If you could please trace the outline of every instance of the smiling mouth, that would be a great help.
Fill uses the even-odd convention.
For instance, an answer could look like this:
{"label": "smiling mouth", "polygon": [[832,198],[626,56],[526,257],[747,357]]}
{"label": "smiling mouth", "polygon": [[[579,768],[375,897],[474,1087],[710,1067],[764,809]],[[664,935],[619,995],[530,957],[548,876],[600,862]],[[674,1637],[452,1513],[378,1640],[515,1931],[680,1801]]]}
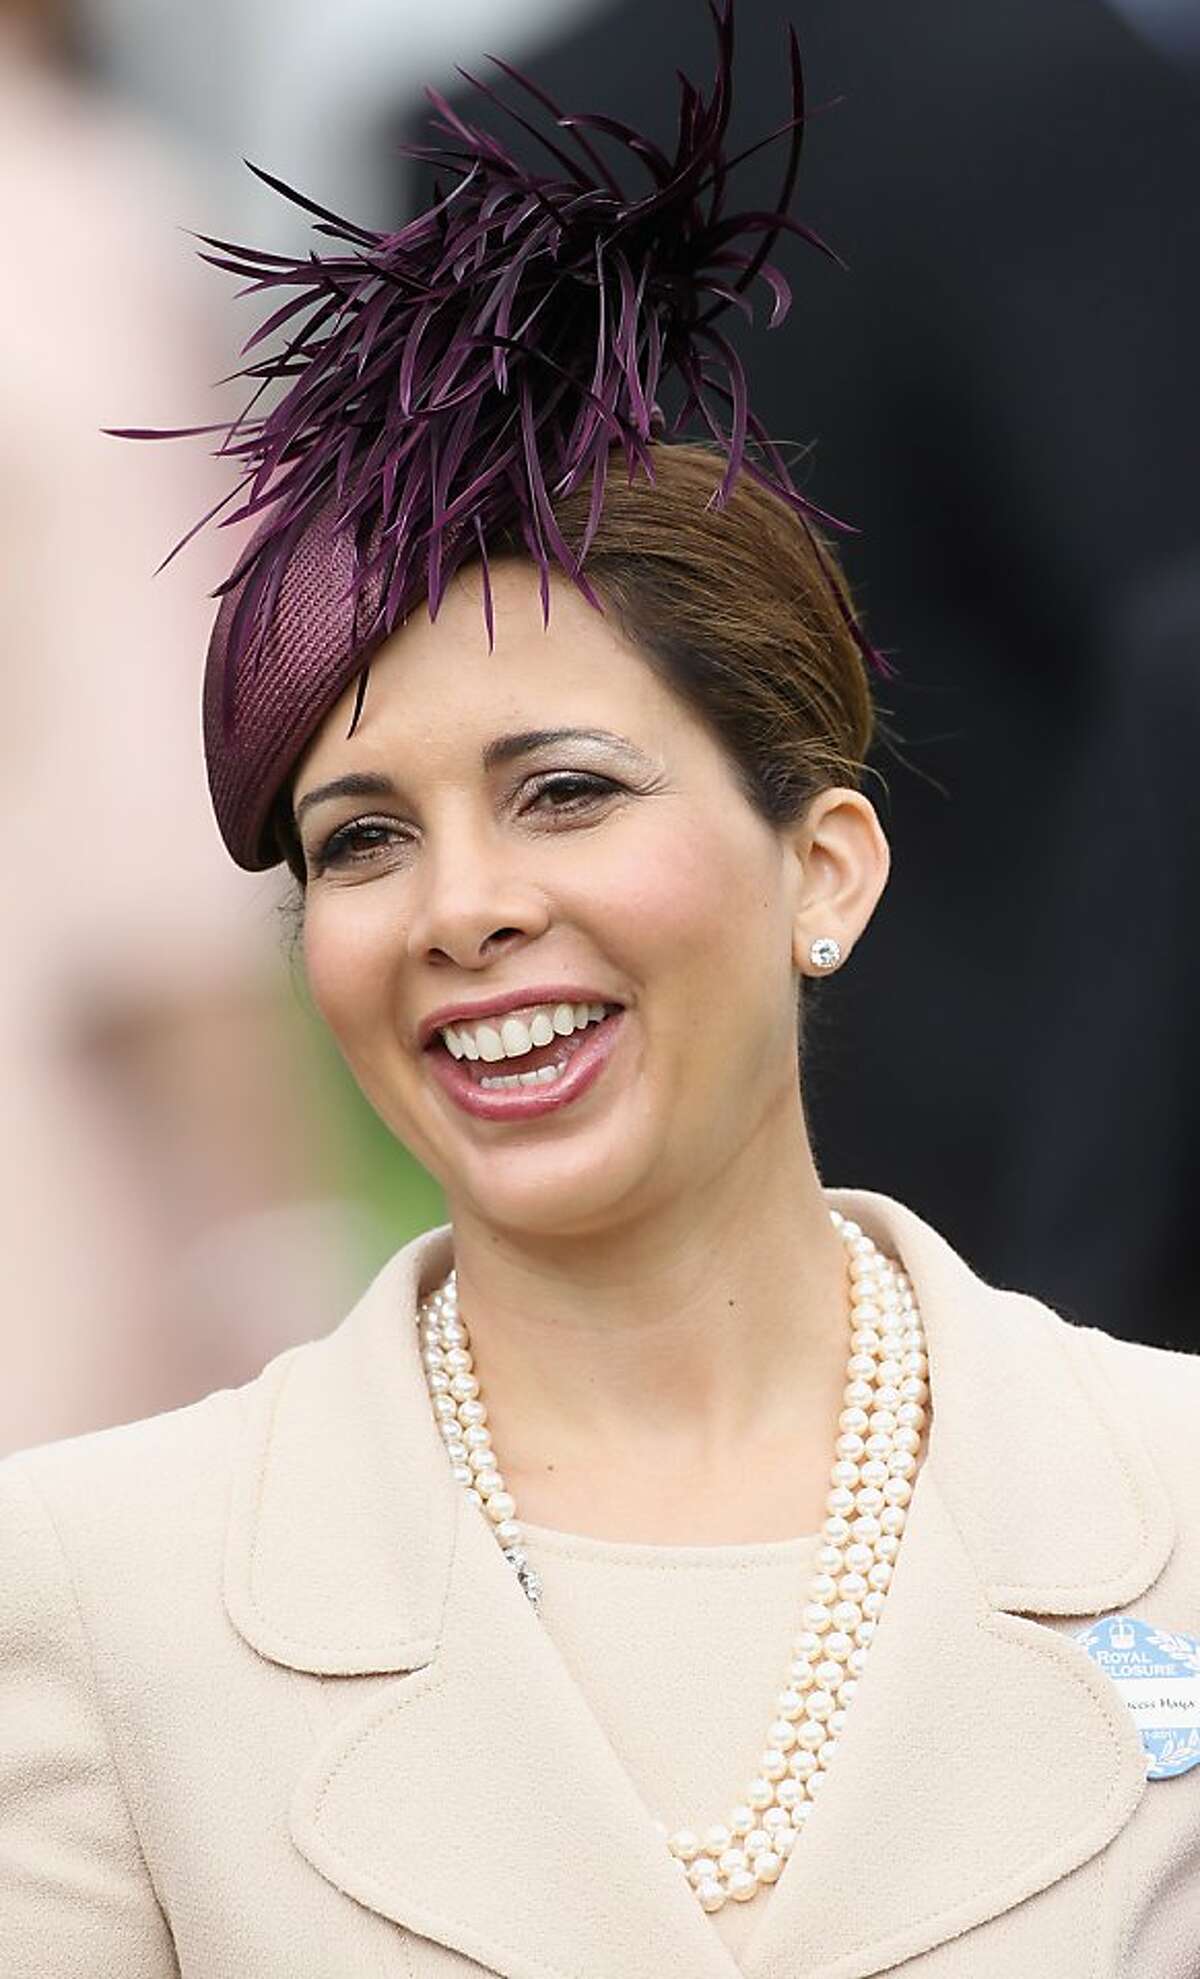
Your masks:
{"label": "smiling mouth", "polygon": [[[493,1061],[460,1059],[455,1062],[441,1038],[433,1048],[443,1053],[475,1085],[485,1090],[504,1089],[520,1083],[531,1084],[538,1072],[548,1072],[556,1076],[562,1072],[569,1061],[601,1025],[589,1024],[584,1030],[556,1037],[546,1046],[536,1046],[516,1057]],[[546,1078],[538,1083],[551,1084],[553,1078]]]}
{"label": "smiling mouth", "polygon": [[626,1011],[619,1005],[600,1021],[515,1057],[495,1061],[455,1059],[442,1040],[429,1048],[431,1068],[440,1087],[455,1104],[483,1120],[531,1120],[573,1105],[596,1083],[613,1055]]}

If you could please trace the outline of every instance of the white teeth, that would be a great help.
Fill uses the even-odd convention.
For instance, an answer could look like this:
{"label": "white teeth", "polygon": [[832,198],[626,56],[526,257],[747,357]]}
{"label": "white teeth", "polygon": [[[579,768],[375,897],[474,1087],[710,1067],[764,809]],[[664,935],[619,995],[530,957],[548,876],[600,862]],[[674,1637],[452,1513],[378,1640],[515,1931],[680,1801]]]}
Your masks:
{"label": "white teeth", "polygon": [[510,1014],[494,1024],[444,1026],[440,1032],[446,1047],[454,1057],[491,1062],[523,1056],[532,1049],[548,1046],[558,1036],[565,1037],[605,1018],[606,1007],[603,1003],[577,1004],[562,1003],[556,1006],[542,1006],[534,1010],[528,1020]]}
{"label": "white teeth", "polygon": [[532,1047],[530,1032],[524,1022],[514,1017],[506,1017],[501,1026],[500,1035],[506,1057],[513,1058],[527,1054]]}
{"label": "white teeth", "polygon": [[522,1085],[541,1085],[550,1083],[559,1076],[561,1068],[549,1065],[536,1070],[517,1074],[493,1075],[484,1075],[479,1082],[482,1087],[492,1089]]}

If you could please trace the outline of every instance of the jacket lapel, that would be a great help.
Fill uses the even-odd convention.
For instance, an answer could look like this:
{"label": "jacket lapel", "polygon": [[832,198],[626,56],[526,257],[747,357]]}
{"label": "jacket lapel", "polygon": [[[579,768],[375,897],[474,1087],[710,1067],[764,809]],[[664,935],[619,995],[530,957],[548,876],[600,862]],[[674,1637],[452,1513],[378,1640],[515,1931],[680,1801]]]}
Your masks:
{"label": "jacket lapel", "polygon": [[825,1791],[742,1960],[750,1979],[866,1979],[957,1936],[1035,1894],[1096,1855],[1131,1817],[1147,1785],[1140,1742],[1127,1709],[1070,1636],[1028,1616],[1088,1616],[1133,1600],[1158,1576],[1171,1548],[1171,1521],[1161,1485],[1089,1367],[1087,1346],[1034,1300],[984,1287],[942,1239],[901,1206],[865,1193],[830,1191],[828,1199],[905,1260],[925,1322],[931,1363],[932,1429],[888,1601]]}
{"label": "jacket lapel", "polygon": [[235,1625],[262,1655],[298,1670],[349,1677],[395,1675],[393,1682],[366,1684],[323,1737],[298,1783],[291,1810],[292,1840],[316,1870],[357,1902],[512,1979],[661,1979],[665,1970],[687,1970],[690,1979],[737,1979],[735,1967],[672,1862],[645,1808],[483,1523],[453,1483],[431,1416],[412,1320],[418,1296],[451,1262],[445,1231],[420,1238],[391,1261],[346,1322],[325,1341],[281,1357],[255,1386],[238,1464],[226,1564],[226,1606]]}
{"label": "jacket lapel", "polygon": [[[392,1678],[354,1691],[297,1782],[292,1838],[316,1870],[358,1902],[513,1979],[658,1979],[669,1969],[696,1979],[733,1979],[737,1968],[688,1890],[624,1771],[486,1530],[451,1481],[430,1411],[412,1323],[417,1299],[450,1265],[449,1232],[421,1236],[388,1264],[350,1317],[327,1340],[281,1357],[252,1389],[237,1467],[227,1556],[226,1601],[233,1623],[261,1655],[292,1668],[331,1676]],[[1172,1539],[1162,1488],[1076,1340],[1034,1300],[989,1290],[921,1220],[881,1196],[829,1190],[827,1197],[905,1260],[929,1333],[934,1425],[887,1607],[824,1794],[741,1960],[749,1979],[865,1979],[1002,1912],[1092,1857],[1127,1821],[1146,1786],[1139,1742],[1123,1707],[1075,1644],[1031,1616],[1094,1615],[1136,1598],[1162,1570]]]}

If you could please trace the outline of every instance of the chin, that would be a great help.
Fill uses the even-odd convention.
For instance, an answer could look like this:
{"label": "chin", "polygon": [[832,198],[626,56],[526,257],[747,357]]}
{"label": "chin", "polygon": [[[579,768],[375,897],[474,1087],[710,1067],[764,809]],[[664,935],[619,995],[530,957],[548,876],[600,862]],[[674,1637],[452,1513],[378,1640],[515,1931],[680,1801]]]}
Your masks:
{"label": "chin", "polygon": [[586,1239],[612,1229],[649,1208],[651,1195],[660,1193],[662,1164],[657,1151],[641,1155],[625,1141],[618,1149],[597,1144],[603,1137],[588,1137],[592,1145],[572,1149],[547,1143],[491,1150],[441,1178],[453,1220],[464,1215],[486,1225],[534,1238]]}

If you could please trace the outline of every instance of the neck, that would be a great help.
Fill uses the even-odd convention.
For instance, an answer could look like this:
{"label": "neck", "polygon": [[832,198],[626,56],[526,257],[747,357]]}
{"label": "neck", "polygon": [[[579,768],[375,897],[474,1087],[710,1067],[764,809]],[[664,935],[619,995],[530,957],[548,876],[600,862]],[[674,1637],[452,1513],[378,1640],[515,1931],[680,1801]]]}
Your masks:
{"label": "neck", "polygon": [[[584,1525],[580,1505],[626,1502],[617,1515],[632,1538],[627,1506],[646,1487],[688,1502],[690,1522],[705,1525],[701,1500],[733,1517],[745,1537],[783,1536],[819,1519],[845,1366],[848,1304],[846,1258],[805,1141],[792,1160],[720,1177],[650,1219],[589,1239],[529,1238],[478,1224],[469,1215],[453,1220],[459,1296],[501,1466],[532,1522],[592,1529],[605,1523],[603,1511]],[[762,1510],[775,1481],[790,1500],[780,1535],[765,1531]],[[811,1491],[798,1479],[797,1467],[811,1471]]]}

